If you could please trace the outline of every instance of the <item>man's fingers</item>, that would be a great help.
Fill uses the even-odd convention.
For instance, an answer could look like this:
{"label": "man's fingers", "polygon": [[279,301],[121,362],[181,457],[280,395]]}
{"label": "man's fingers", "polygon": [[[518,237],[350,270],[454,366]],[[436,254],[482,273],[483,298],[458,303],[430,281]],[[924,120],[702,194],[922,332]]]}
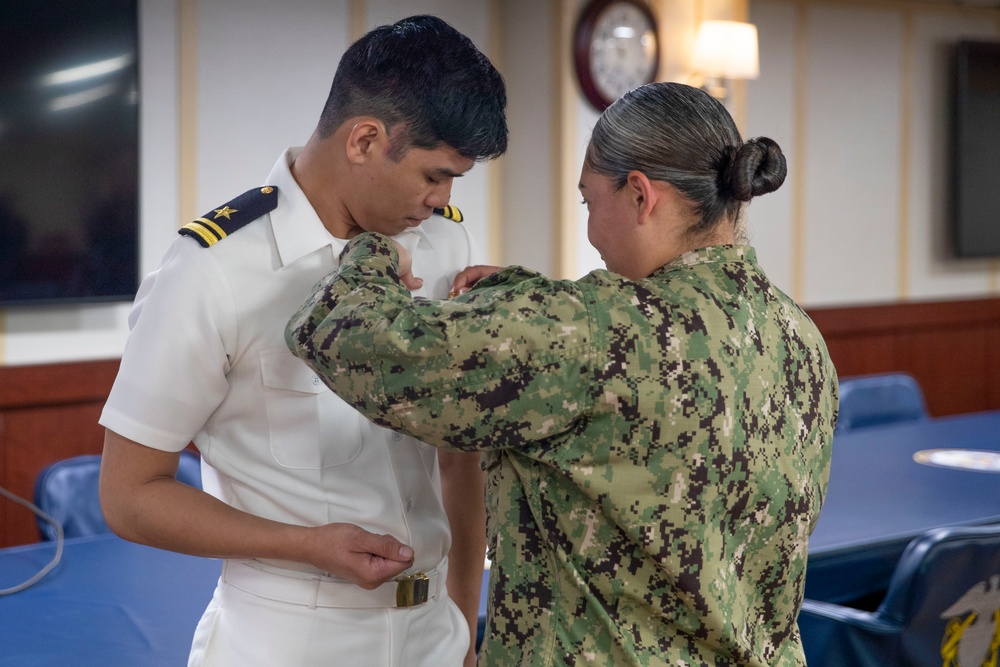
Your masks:
{"label": "man's fingers", "polygon": [[359,550],[384,558],[388,560],[403,562],[410,562],[413,558],[413,549],[390,535],[376,535],[369,532],[359,546]]}
{"label": "man's fingers", "polygon": [[412,548],[402,543],[390,535],[378,535],[367,533],[357,546],[356,550],[365,554],[366,558],[364,566],[367,571],[363,574],[359,583],[362,587],[370,589],[398,576],[411,566],[413,562],[414,553]]}

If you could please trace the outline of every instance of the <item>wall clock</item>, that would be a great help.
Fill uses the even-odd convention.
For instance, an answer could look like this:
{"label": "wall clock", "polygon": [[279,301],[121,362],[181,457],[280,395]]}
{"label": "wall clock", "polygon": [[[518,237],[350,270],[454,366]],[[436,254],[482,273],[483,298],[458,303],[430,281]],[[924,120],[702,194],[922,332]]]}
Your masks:
{"label": "wall clock", "polygon": [[574,56],[577,75],[585,97],[598,111],[602,111],[621,95],[636,87],[655,81],[659,62],[658,30],[655,17],[643,0],[593,0],[582,10],[574,36]]}

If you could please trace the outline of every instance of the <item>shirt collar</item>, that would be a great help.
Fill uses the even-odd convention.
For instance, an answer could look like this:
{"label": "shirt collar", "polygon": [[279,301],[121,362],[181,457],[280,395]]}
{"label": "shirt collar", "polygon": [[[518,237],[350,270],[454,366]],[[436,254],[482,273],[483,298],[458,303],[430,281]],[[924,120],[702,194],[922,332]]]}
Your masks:
{"label": "shirt collar", "polygon": [[[322,248],[330,246],[336,258],[348,241],[333,237],[325,227],[291,173],[291,165],[301,151],[302,147],[292,147],[284,152],[271,170],[266,183],[278,187],[278,207],[271,212],[270,220],[279,257],[284,267]],[[430,248],[430,241],[422,226],[399,234],[395,238],[412,252],[419,244]]]}
{"label": "shirt collar", "polygon": [[743,261],[756,264],[755,250],[749,245],[720,245],[718,246],[709,246],[686,252],[673,259],[654,271],[650,277],[654,277],[665,274],[677,268],[713,263],[737,261]]}

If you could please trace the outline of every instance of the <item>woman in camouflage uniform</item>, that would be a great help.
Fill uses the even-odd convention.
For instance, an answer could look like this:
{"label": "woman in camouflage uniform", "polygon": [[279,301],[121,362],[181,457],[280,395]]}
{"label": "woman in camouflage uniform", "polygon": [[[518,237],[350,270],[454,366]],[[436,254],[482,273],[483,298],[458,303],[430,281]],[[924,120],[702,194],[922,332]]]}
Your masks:
{"label": "woman in camouflage uniform", "polygon": [[488,625],[480,665],[549,665],[796,666],[805,664],[796,619],[803,593],[807,547],[825,493],[837,401],[837,378],[821,335],[804,312],[768,280],[741,231],[744,204],[782,184],[787,167],[779,147],[766,137],[743,142],[725,107],[699,89],[659,82],[631,91],[606,110],[594,128],[579,186],[589,210],[588,235],[608,266],[577,281],[553,280],[523,268],[474,267],[460,274],[454,286],[465,293],[448,302],[410,298],[408,261],[386,237],[363,233],[345,249],[340,269],[326,279],[290,323],[286,337],[292,350],[323,376],[332,389],[374,421],[446,449],[481,450],[489,478],[487,496],[491,569]]}

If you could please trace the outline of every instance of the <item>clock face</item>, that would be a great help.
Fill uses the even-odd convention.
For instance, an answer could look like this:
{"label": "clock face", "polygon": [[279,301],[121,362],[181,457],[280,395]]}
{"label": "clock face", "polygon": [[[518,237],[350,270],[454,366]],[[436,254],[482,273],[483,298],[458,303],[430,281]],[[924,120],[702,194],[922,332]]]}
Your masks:
{"label": "clock face", "polygon": [[655,20],[645,5],[635,1],[615,1],[597,0],[582,17],[578,29],[576,51],[578,72],[585,95],[600,111],[629,90],[655,80],[658,63],[658,47]]}

